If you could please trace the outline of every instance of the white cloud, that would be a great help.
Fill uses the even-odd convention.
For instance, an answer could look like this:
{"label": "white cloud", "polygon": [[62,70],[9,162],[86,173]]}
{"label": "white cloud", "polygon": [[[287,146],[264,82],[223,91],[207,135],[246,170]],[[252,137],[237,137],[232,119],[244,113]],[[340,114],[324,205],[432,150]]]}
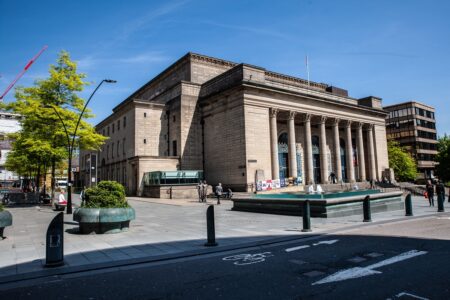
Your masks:
{"label": "white cloud", "polygon": [[78,68],[81,70],[86,70],[91,69],[100,65],[122,64],[130,65],[135,64],[140,64],[149,65],[155,63],[165,62],[171,59],[160,51],[150,51],[142,53],[125,57],[118,57],[98,58],[92,55],[77,60]]}

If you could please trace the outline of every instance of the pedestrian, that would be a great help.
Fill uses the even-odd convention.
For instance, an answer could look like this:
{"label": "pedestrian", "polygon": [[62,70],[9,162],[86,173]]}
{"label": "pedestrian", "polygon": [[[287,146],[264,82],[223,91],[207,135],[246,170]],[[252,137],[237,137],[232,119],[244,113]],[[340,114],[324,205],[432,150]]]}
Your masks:
{"label": "pedestrian", "polygon": [[200,202],[204,201],[203,200],[203,195],[202,197],[203,191],[203,186],[202,181],[199,181],[198,185],[197,186],[199,201]]}
{"label": "pedestrian", "polygon": [[204,180],[202,186],[202,202],[206,202],[207,196],[208,185],[206,181],[207,180]]}
{"label": "pedestrian", "polygon": [[217,204],[220,204],[220,197],[222,196],[223,190],[221,183],[217,183],[219,184],[215,187],[215,194],[217,198]]}
{"label": "pedestrian", "polygon": [[336,176],[334,172],[331,172],[330,175],[331,183],[334,184],[336,183]]}
{"label": "pedestrian", "polygon": [[429,202],[430,207],[433,206],[434,206],[434,186],[431,180],[428,180],[425,189],[426,189],[427,195]]}
{"label": "pedestrian", "polygon": [[442,204],[442,206],[443,206],[445,199],[445,187],[441,180],[439,180],[436,185],[436,191],[438,204]]}
{"label": "pedestrian", "polygon": [[85,201],[85,186],[83,186],[83,188],[80,193],[81,205],[82,206],[84,205]]}
{"label": "pedestrian", "polygon": [[230,187],[229,189],[228,187],[227,192],[227,198],[231,200],[233,195],[233,193]]}

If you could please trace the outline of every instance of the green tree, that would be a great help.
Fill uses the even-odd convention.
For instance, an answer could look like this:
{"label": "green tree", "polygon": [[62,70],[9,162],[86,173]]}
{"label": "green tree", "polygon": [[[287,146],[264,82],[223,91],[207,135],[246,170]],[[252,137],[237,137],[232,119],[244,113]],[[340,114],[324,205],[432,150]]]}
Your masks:
{"label": "green tree", "polygon": [[450,137],[446,135],[443,135],[445,136],[439,138],[437,146],[438,152],[437,156],[436,157],[436,161],[439,163],[436,167],[436,171],[439,178],[445,182],[449,182],[450,180]]}
{"label": "green tree", "polygon": [[[83,80],[87,75],[77,72],[77,64],[71,60],[68,52],[61,51],[55,65],[50,65],[48,78],[36,81],[32,87],[17,87],[15,95],[16,101],[6,105],[6,109],[19,114],[23,117],[20,121],[22,127],[21,131],[10,136],[15,140],[12,150],[8,156],[7,163],[8,167],[22,175],[29,176],[33,174],[39,176],[43,170],[45,174],[50,165],[52,172],[52,188],[54,188],[54,170],[69,154],[68,147],[74,134],[78,119],[85,104],[85,100],[77,96],[89,83]],[[106,138],[96,133],[94,127],[84,120],[93,117],[88,108],[84,113],[75,137],[75,147],[88,150],[96,150],[100,148]]]}
{"label": "green tree", "polygon": [[400,146],[398,142],[392,141],[388,141],[388,151],[389,165],[394,171],[395,176],[398,181],[406,181],[415,180],[417,172],[416,164],[414,160],[408,152]]}

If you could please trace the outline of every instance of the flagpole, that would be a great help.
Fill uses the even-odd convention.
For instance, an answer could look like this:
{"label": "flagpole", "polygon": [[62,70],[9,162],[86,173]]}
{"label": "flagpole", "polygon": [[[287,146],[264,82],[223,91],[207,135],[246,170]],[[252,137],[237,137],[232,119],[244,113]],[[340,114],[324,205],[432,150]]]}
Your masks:
{"label": "flagpole", "polygon": [[306,55],[306,66],[307,74],[308,88],[310,85],[310,81],[309,66],[308,59],[308,55]]}

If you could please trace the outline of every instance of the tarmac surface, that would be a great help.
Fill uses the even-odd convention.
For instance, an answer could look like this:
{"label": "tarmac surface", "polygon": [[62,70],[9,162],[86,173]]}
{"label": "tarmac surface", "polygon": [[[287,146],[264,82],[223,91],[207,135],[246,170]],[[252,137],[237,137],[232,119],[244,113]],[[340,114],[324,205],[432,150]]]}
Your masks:
{"label": "tarmac surface", "polygon": [[[149,262],[236,249],[270,243],[274,241],[285,241],[310,236],[311,233],[302,233],[302,217],[263,214],[231,211],[232,202],[224,200],[221,205],[214,205],[215,209],[216,236],[219,247],[205,247],[206,237],[206,207],[216,202],[209,198],[207,204],[192,200],[170,200],[130,197],[129,202],[136,210],[136,220],[131,222],[130,231],[118,234],[96,235],[82,235],[77,233],[77,223],[72,221],[72,215],[65,215],[64,254],[64,266],[49,269],[44,267],[45,261],[45,236],[48,225],[56,213],[48,206],[8,207],[13,216],[13,226],[4,228],[6,239],[0,241],[0,284],[5,283],[58,274],[66,274],[89,270]],[[345,228],[364,226],[361,216],[324,219],[318,218],[311,218],[312,234],[329,234]],[[428,202],[422,197],[413,197],[414,216],[436,215],[437,207],[429,207]],[[415,217],[404,217],[404,210],[372,214],[373,222],[382,222]],[[445,202],[446,211],[450,210],[450,204]],[[76,194],[75,207],[80,202]]]}

